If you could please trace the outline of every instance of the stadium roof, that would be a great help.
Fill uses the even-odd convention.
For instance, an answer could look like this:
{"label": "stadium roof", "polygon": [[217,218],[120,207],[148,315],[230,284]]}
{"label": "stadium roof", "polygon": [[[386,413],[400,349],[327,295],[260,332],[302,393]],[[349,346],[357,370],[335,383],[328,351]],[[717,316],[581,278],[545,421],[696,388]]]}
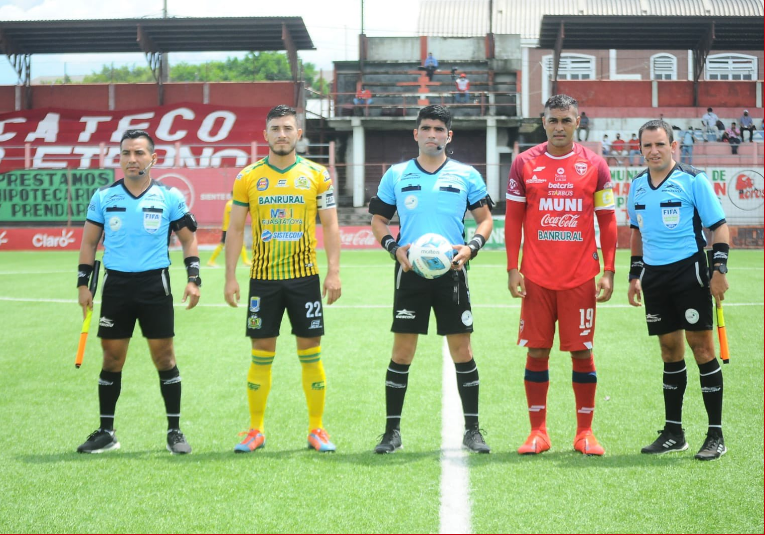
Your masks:
{"label": "stadium roof", "polygon": [[157,18],[81,20],[19,21],[0,21],[0,51],[7,55],[53,54],[68,53],[117,53],[140,52],[150,53],[229,51],[255,51],[286,50],[285,40],[290,38],[296,50],[311,50],[315,48],[301,17],[222,17],[218,18]]}
{"label": "stadium roof", "polygon": [[677,17],[657,16],[598,16],[576,15],[544,15],[541,21],[538,48],[554,49],[558,38],[562,40],[561,45],[567,49],[654,49],[677,50],[696,49],[702,39],[708,39],[710,50],[763,50],[763,17],[683,17],[680,23]]}
{"label": "stadium roof", "polygon": [[[511,34],[520,35],[524,46],[536,46],[542,29],[540,23],[544,16],[568,15],[573,16],[628,17],[646,20],[657,17],[666,17],[670,20],[674,19],[677,32],[683,32],[686,20],[697,18],[716,21],[728,19],[734,21],[738,18],[758,17],[760,25],[760,36],[762,36],[763,0],[536,0],[528,3],[515,0],[444,0],[421,0],[418,24],[418,34],[426,36],[481,36],[489,33],[489,4],[493,11],[491,31],[496,34]],[[641,36],[647,44],[651,39],[652,33]],[[683,17],[683,24],[678,24],[677,17]],[[615,47],[605,45],[606,49]]]}

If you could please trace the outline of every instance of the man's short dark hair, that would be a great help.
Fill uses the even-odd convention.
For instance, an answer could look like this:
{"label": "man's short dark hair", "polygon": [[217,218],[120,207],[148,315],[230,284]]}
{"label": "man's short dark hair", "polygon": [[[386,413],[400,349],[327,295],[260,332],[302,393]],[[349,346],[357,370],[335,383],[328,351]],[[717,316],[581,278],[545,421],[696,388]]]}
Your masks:
{"label": "man's short dark hair", "polygon": [[578,103],[576,99],[567,95],[563,94],[559,94],[551,97],[546,101],[544,108],[547,110],[557,109],[565,111],[572,108],[578,113]]}
{"label": "man's short dark hair", "polygon": [[131,129],[124,132],[120,141],[120,148],[123,141],[127,139],[132,139],[145,138],[148,142],[148,146],[150,153],[153,153],[155,144],[153,139],[146,131],[142,130],[135,129]]}
{"label": "man's short dark hair", "polygon": [[294,116],[297,122],[297,113],[295,109],[289,106],[285,105],[277,105],[268,112],[266,120],[266,124],[275,118],[279,118],[287,116]]}
{"label": "man's short dark hair", "polygon": [[447,130],[451,130],[452,116],[449,110],[445,107],[438,105],[431,105],[421,108],[418,114],[416,124],[418,129],[423,119],[437,120],[442,121],[445,125]]}
{"label": "man's short dark hair", "polygon": [[709,107],[707,108],[707,112],[712,112],[713,110],[713,108]]}
{"label": "man's short dark hair", "polygon": [[644,130],[657,130],[662,129],[666,132],[669,144],[674,141],[672,127],[666,122],[662,120],[650,120],[643,125],[639,130],[639,139],[642,146],[642,134]]}

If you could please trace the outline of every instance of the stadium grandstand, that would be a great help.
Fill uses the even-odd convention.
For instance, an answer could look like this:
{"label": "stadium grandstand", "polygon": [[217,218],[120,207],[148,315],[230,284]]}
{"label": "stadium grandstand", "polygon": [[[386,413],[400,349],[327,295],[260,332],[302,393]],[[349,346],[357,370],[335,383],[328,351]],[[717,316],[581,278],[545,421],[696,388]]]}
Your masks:
{"label": "stadium grandstand", "polygon": [[[203,227],[210,227],[209,241],[217,239],[218,221],[237,170],[267,152],[260,132],[266,109],[280,102],[299,108],[309,142],[302,153],[331,169],[338,190],[341,224],[349,227],[346,240],[351,246],[372,247],[376,244],[361,229],[367,225],[366,206],[387,167],[417,154],[410,132],[417,109],[426,104],[447,104],[455,114],[452,157],[478,167],[493,198],[502,200],[512,159],[526,148],[543,140],[540,116],[545,100],[557,91],[575,96],[591,121],[585,145],[601,153],[603,137],[629,139],[647,119],[663,118],[675,127],[678,137],[690,128],[695,136],[692,164],[707,171],[733,225],[740,229],[736,246],[763,246],[763,132],[762,79],[763,65],[762,0],[686,0],[682,2],[551,0],[532,4],[502,0],[422,0],[416,37],[359,37],[360,57],[355,61],[335,61],[331,95],[320,95],[304,85],[296,51],[314,48],[300,17],[0,22],[0,47],[20,75],[17,86],[0,86],[0,172],[13,177],[0,183],[2,198],[26,198],[0,213],[0,225],[7,227],[62,225],[78,227],[82,220],[82,203],[91,189],[113,180],[118,163],[116,134],[129,126],[147,128],[158,139],[157,177],[184,190]],[[156,83],[33,85],[28,77],[34,54],[53,53],[58,45],[69,51],[144,51]],[[162,71],[162,58],[173,51],[285,50],[291,62],[292,80],[270,82],[172,82]],[[755,124],[754,142],[742,142],[735,153],[716,128],[707,134],[701,118],[711,106],[726,128],[747,109]],[[612,168],[620,225],[626,225],[625,204],[630,181],[642,168],[623,154],[607,158]],[[29,176],[69,189],[65,200],[36,207]],[[257,23],[259,39],[198,39],[200,28],[243,27]],[[457,102],[455,81],[463,73],[471,80],[468,102]],[[440,63],[431,80],[420,67],[430,51]],[[373,97],[359,106],[353,99],[363,86]],[[162,40],[167,24],[174,25],[174,40]],[[228,34],[247,36],[255,32],[232,32]],[[101,38],[77,39],[87,33]]]}

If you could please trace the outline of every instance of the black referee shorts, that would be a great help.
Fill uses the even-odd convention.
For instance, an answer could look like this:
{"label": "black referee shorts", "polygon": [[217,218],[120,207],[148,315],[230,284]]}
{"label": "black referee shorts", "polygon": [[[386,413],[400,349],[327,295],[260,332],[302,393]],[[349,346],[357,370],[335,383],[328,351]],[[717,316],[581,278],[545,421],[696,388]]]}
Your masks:
{"label": "black referee shorts", "polygon": [[464,269],[457,271],[451,270],[439,278],[433,279],[426,279],[418,275],[412,270],[405,272],[397,261],[394,270],[395,282],[392,333],[427,334],[431,309],[435,312],[438,336],[473,332],[473,319],[466,273]]}
{"label": "black referee shorts", "polygon": [[148,339],[162,339],[174,337],[174,313],[168,269],[160,269],[134,273],[107,270],[103,286],[101,312],[99,322],[98,337],[106,339],[117,339],[132,338],[136,320],[138,320],[144,337]]}
{"label": "black referee shorts", "polygon": [[710,292],[706,258],[703,252],[686,259],[662,266],[645,266],[645,271],[641,280],[641,285],[644,296],[645,314],[649,335],[661,335],[680,330],[695,331],[711,330],[713,326],[713,299]]}

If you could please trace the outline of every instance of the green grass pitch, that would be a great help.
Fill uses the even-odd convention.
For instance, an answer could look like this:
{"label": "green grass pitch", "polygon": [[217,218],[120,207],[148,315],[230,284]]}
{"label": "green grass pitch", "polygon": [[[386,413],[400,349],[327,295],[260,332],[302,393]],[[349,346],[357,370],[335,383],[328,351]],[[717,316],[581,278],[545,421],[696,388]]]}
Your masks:
{"label": "green grass pitch", "polygon": [[[0,260],[0,532],[163,533],[189,532],[438,533],[441,426],[441,339],[434,334],[421,338],[412,371],[402,426],[405,450],[386,457],[370,453],[384,427],[384,376],[391,349],[392,264],[383,251],[345,251],[342,256],[343,298],[324,310],[327,332],[322,345],[328,380],[326,426],[339,452],[321,455],[306,449],[307,418],[294,342],[286,317],[278,347],[266,421],[267,448],[252,455],[236,455],[231,451],[248,425],[245,384],[249,358],[244,302],[236,311],[223,303],[223,269],[203,268],[202,301],[194,311],[176,308],[176,353],[183,380],[182,427],[195,451],[190,456],[172,457],[165,449],[165,417],[156,374],[138,329],[130,349],[115,424],[123,449],[99,455],[78,455],[74,450],[98,424],[97,379],[101,359],[94,318],[83,367],[75,370],[74,359],[82,319],[74,288],[77,256],[74,252],[2,252]],[[514,453],[529,430],[522,379],[526,352],[515,345],[520,304],[507,292],[504,253],[485,251],[469,272],[476,330],[472,342],[481,377],[481,423],[493,454],[468,458],[473,532],[515,533],[763,533],[763,251],[733,251],[725,310],[732,358],[725,370],[724,427],[729,452],[718,462],[704,463],[692,459],[704,438],[706,422],[696,367],[688,351],[689,384],[685,400],[684,424],[691,448],[687,452],[656,457],[639,454],[664,423],[658,341],[648,337],[642,311],[628,306],[626,298],[628,251],[619,251],[615,296],[598,310],[595,354],[599,380],[594,431],[608,452],[604,458],[585,458],[572,450],[575,419],[569,357],[553,349],[548,417],[553,450],[535,458]],[[179,252],[173,252],[172,274],[177,303],[185,277]],[[454,433],[461,433],[462,414],[454,414]],[[245,288],[246,270],[239,268],[239,283]]]}

